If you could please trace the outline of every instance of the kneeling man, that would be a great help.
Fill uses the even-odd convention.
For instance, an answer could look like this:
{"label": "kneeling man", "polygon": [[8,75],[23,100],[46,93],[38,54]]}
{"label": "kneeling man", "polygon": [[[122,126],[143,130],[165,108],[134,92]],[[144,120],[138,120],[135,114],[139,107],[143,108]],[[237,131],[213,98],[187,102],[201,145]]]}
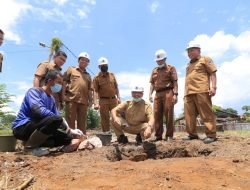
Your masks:
{"label": "kneeling man", "polygon": [[112,116],[112,120],[111,120],[114,131],[117,137],[118,142],[124,144],[128,143],[128,139],[127,138],[124,134],[124,132],[132,134],[136,134],[136,141],[138,144],[142,144],[142,139],[146,139],[150,137],[152,133],[153,129],[154,122],[154,118],[151,104],[146,102],[142,99],[144,90],[142,87],[136,87],[132,89],[132,100],[128,101],[125,102],[120,104],[111,111]]}

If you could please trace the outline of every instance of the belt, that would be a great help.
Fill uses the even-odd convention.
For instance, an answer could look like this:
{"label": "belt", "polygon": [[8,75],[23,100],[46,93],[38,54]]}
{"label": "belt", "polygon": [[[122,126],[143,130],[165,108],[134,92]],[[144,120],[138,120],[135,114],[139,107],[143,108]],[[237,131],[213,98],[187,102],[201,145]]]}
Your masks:
{"label": "belt", "polygon": [[99,97],[102,99],[115,99],[117,97],[114,96],[112,97]]}
{"label": "belt", "polygon": [[173,90],[173,88],[171,87],[165,87],[167,88],[163,88],[155,91],[158,92],[156,93],[165,91],[169,90]]}

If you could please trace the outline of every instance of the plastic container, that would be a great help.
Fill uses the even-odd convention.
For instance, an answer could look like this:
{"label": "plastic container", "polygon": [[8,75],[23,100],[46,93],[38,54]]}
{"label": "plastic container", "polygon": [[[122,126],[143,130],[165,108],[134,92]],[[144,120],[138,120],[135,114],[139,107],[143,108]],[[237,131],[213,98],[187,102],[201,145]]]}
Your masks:
{"label": "plastic container", "polygon": [[15,151],[16,143],[16,138],[11,134],[1,134],[0,137],[0,151],[3,152],[11,152]]}

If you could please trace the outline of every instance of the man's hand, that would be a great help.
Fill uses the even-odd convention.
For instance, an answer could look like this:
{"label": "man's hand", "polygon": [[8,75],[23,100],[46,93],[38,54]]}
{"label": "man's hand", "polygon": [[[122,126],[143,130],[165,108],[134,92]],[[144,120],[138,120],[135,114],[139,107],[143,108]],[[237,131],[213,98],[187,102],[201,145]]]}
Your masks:
{"label": "man's hand", "polygon": [[99,104],[94,104],[94,109],[97,110],[100,108]]}
{"label": "man's hand", "polygon": [[121,102],[120,98],[118,96],[117,101],[117,103],[120,104]]}
{"label": "man's hand", "polygon": [[115,117],[113,121],[114,121],[115,124],[121,126],[121,122],[119,118],[117,117]]}
{"label": "man's hand", "polygon": [[216,92],[216,88],[214,88],[212,87],[209,91],[209,95],[211,96],[215,96]]}
{"label": "man's hand", "polygon": [[151,136],[152,132],[152,130],[150,126],[148,126],[144,132],[144,135],[145,139],[149,138]]}
{"label": "man's hand", "polygon": [[70,101],[69,97],[64,95],[63,97],[63,101],[67,102]]}
{"label": "man's hand", "polygon": [[84,137],[84,135],[82,131],[78,129],[70,129],[70,135],[74,138],[78,138],[79,139],[83,137]]}
{"label": "man's hand", "polygon": [[177,95],[173,95],[172,101],[175,105],[176,104],[178,100],[178,96]]}

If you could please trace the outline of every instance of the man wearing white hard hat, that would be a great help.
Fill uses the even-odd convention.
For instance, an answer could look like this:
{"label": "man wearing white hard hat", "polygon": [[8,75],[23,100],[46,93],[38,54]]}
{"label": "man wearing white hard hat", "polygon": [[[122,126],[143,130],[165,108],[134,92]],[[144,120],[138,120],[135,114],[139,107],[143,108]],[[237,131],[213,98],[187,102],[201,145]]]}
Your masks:
{"label": "man wearing white hard hat", "polygon": [[196,43],[190,43],[186,49],[190,60],[186,68],[185,90],[184,97],[184,108],[186,124],[186,128],[188,135],[187,137],[183,138],[183,140],[189,140],[198,139],[198,136],[196,128],[196,119],[199,114],[204,123],[206,128],[205,132],[207,137],[204,139],[204,143],[210,143],[216,141],[216,129],[215,116],[212,110],[212,102],[211,98],[216,94],[216,82],[217,84],[216,73],[217,69],[211,58],[205,56],[201,56],[200,45]]}
{"label": "man wearing white hard hat", "polygon": [[[67,56],[66,53],[60,50],[57,52],[56,52],[54,56],[52,61],[48,62],[49,61],[45,61],[41,63],[37,66],[37,69],[34,75],[33,86],[34,87],[42,87],[45,83],[45,77],[48,72],[49,71],[53,70],[57,71],[61,74],[62,67],[66,61],[67,60]],[[57,92],[59,93],[53,93],[53,97],[55,98],[56,105],[58,109],[62,109],[63,107],[63,102],[62,91]]]}
{"label": "man wearing white hard hat", "polygon": [[88,106],[92,106],[92,80],[90,74],[86,71],[86,67],[87,67],[90,61],[90,58],[88,53],[87,52],[83,52],[79,54],[78,59],[78,66],[76,67],[69,67],[66,71],[63,76],[64,84],[63,92],[64,96],[64,99],[66,103],[66,107],[65,111],[66,119],[69,125],[72,129],[76,128],[75,123],[76,120],[77,122],[77,128],[81,130],[85,135],[86,133],[87,115],[87,110]]}
{"label": "man wearing white hard hat", "polygon": [[93,80],[94,96],[94,109],[98,110],[99,108],[100,110],[101,122],[101,127],[103,132],[110,132],[110,112],[113,108],[117,106],[120,101],[120,98],[118,86],[115,76],[113,73],[108,71],[108,67],[109,63],[108,64],[108,59],[104,57],[100,57],[98,60],[98,66],[100,70],[100,72],[95,76]]}
{"label": "man wearing white hard hat", "polygon": [[[152,133],[153,129],[154,122],[154,118],[151,104],[146,102],[142,99],[144,90],[142,87],[135,87],[131,90],[132,100],[130,100],[120,104],[111,111],[112,115],[112,120],[111,120],[114,131],[117,137],[118,142],[124,144],[128,143],[128,139],[127,138],[124,134],[124,132],[132,134],[136,134],[136,140],[137,144],[141,144],[142,143],[142,139],[146,139],[150,137]],[[126,117],[121,117],[122,114],[126,115],[124,116]]]}
{"label": "man wearing white hard hat", "polygon": [[168,142],[173,140],[174,126],[174,121],[173,123],[174,115],[174,106],[177,102],[178,94],[178,85],[177,80],[178,80],[176,71],[175,67],[171,65],[166,62],[167,56],[165,50],[160,49],[155,52],[155,60],[158,66],[153,69],[150,80],[151,85],[150,86],[149,98],[152,103],[153,101],[152,94],[155,90],[156,93],[154,99],[154,106],[155,128],[155,141],[162,140],[163,130],[163,114],[164,114],[167,122],[166,125],[167,129],[166,131],[165,138]]}

